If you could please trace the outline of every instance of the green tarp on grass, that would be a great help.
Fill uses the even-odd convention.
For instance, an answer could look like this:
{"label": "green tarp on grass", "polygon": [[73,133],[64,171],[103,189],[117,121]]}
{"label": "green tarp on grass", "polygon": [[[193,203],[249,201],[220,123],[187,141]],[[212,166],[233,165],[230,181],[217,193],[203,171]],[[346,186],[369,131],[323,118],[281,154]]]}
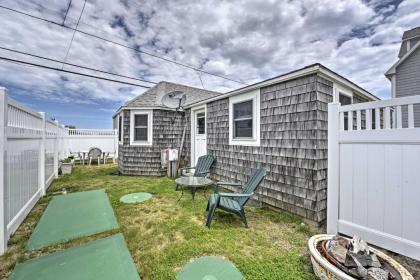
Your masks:
{"label": "green tarp on grass", "polygon": [[193,260],[186,265],[180,272],[177,277],[177,280],[242,280],[243,278],[241,272],[237,269],[233,263],[227,260],[218,257],[210,256],[206,256]]}
{"label": "green tarp on grass", "polygon": [[127,203],[132,203],[143,202],[148,200],[153,196],[149,193],[141,192],[137,193],[133,193],[125,195],[120,198],[120,202]]}
{"label": "green tarp on grass", "polygon": [[122,234],[116,234],[116,235],[84,244],[73,248],[32,259],[21,264],[18,264],[10,276],[8,280],[58,280],[56,279],[65,280],[95,280],[99,279],[104,280],[114,280],[118,279],[131,280],[139,280],[140,278],[127,247]]}
{"label": "green tarp on grass", "polygon": [[107,195],[104,190],[95,190],[89,191],[57,196],[52,199],[37,225],[28,242],[27,249],[31,250],[45,247],[54,244],[67,241],[78,237],[87,236],[119,227]]}

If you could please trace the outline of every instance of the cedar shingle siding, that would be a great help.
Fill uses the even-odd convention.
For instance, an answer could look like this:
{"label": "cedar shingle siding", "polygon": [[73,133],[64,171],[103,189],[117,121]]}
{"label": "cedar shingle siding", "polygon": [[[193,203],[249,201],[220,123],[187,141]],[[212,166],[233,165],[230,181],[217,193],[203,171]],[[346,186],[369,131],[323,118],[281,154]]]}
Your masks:
{"label": "cedar shingle siding", "polygon": [[[181,115],[171,111],[157,109],[153,110],[153,146],[129,146],[130,140],[130,110],[125,109],[124,111],[124,124],[123,145],[119,145],[118,163],[120,172],[125,175],[135,175],[162,176],[166,174],[166,171],[161,169],[161,150],[169,147],[179,149],[182,136],[183,128],[184,128]],[[190,126],[187,127],[181,161],[181,164],[187,165],[190,158]],[[189,110],[184,115],[187,123],[190,124]],[[173,125],[171,121],[175,115],[175,121]]]}
{"label": "cedar shingle siding", "polygon": [[244,182],[251,172],[252,168],[263,166],[267,168],[268,174],[258,191],[258,200],[273,206],[299,215],[316,222],[324,221],[326,217],[327,135],[327,103],[332,101],[332,83],[316,75],[312,75],[266,87],[261,89],[261,143],[260,147],[239,146],[229,145],[229,98],[207,103],[207,143],[208,153],[216,156],[216,162],[211,175],[215,180],[236,180]]}
{"label": "cedar shingle siding", "polygon": [[[260,88],[260,146],[249,146],[229,145],[229,97],[207,103],[207,152],[217,158],[210,176],[216,180],[245,182],[253,169],[263,165],[268,171],[266,178],[258,190],[255,198],[261,202],[299,215],[316,223],[321,223],[326,219],[327,195],[327,136],[328,104],[333,99],[333,83],[316,74],[311,74],[306,76]],[[130,113],[129,109],[124,109],[124,130],[123,145],[119,145],[119,169],[122,174],[160,176],[167,174],[161,168],[160,150],[170,147],[179,149],[183,128],[182,117],[174,112],[157,109],[153,109],[153,146],[129,146],[129,135]],[[181,166],[189,166],[191,145],[190,126],[190,110],[186,111],[185,118],[187,128]],[[355,103],[367,101],[363,97],[353,97]],[[176,114],[176,121],[172,125],[171,118]],[[233,191],[236,187],[230,187]]]}

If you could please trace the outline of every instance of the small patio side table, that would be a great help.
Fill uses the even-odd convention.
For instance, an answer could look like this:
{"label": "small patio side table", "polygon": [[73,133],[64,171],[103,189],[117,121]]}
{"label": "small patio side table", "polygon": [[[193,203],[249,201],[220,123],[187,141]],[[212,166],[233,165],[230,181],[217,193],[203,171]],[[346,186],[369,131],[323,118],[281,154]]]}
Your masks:
{"label": "small patio side table", "polygon": [[184,190],[184,189],[188,188],[191,189],[192,199],[194,202],[196,192],[198,188],[203,188],[205,192],[208,186],[213,184],[213,182],[211,179],[204,177],[196,177],[192,176],[190,177],[181,177],[175,180],[176,184],[180,187],[181,191],[181,195],[177,202],[179,202],[183,196]]}

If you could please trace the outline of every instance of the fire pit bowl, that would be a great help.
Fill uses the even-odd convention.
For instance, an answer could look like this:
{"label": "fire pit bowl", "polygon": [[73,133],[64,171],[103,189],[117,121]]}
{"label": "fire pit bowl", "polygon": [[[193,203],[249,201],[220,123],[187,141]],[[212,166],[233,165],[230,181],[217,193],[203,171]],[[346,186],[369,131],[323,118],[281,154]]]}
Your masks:
{"label": "fire pit bowl", "polygon": [[[336,266],[327,260],[318,249],[323,241],[332,239],[335,235],[320,234],[311,237],[308,242],[308,246],[311,254],[311,260],[315,274],[322,280],[357,280],[357,279],[347,274]],[[400,279],[405,280],[415,280],[413,276],[401,265],[396,261],[390,257],[380,251],[373,248],[369,246],[369,250],[375,254],[381,259],[386,262],[399,273]]]}

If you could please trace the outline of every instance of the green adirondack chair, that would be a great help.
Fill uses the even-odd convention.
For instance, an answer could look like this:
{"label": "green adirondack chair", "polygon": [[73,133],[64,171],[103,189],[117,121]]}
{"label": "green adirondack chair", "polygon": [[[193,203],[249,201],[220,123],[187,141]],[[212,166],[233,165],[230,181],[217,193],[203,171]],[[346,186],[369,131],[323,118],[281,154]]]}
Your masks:
{"label": "green adirondack chair", "polygon": [[206,226],[210,228],[213,217],[217,207],[228,212],[238,215],[244,223],[247,228],[248,226],[244,210],[244,206],[253,195],[255,190],[263,180],[266,175],[266,168],[259,168],[253,171],[247,182],[243,187],[241,193],[218,193],[218,188],[225,186],[241,186],[240,184],[224,182],[219,182],[215,184],[215,192],[210,196],[207,207],[208,215]]}
{"label": "green adirondack chair", "polygon": [[[206,177],[210,173],[210,169],[214,162],[215,158],[214,156],[210,155],[199,156],[197,163],[195,167],[180,168],[179,170],[181,176],[188,176],[186,172],[193,169],[195,170],[192,176],[199,177]],[[178,190],[178,184],[175,189]]]}

